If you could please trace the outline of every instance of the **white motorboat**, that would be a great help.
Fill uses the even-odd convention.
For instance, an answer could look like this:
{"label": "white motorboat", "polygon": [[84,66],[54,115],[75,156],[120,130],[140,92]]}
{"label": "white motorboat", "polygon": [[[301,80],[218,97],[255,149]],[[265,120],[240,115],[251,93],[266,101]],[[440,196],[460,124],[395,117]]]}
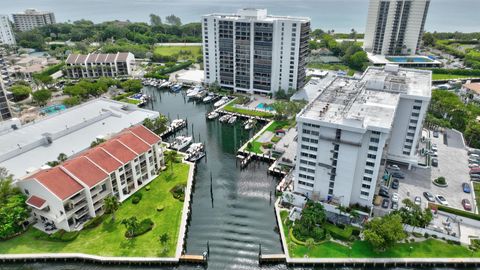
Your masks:
{"label": "white motorboat", "polygon": [[202,90],[198,92],[197,93],[194,97],[198,99],[203,99],[208,93],[207,91],[203,90]]}
{"label": "white motorboat", "polygon": [[211,102],[214,98],[215,96],[216,95],[212,93],[208,93],[208,94],[205,98],[204,97],[202,101],[205,103]]}
{"label": "white motorboat", "polygon": [[195,152],[188,156],[187,160],[191,162],[195,162],[199,160],[205,156],[207,154],[203,151],[199,151]]}
{"label": "white motorboat", "polygon": [[232,116],[230,119],[229,117],[228,124],[234,124],[236,122],[237,118],[236,116]]}
{"label": "white motorboat", "polygon": [[229,98],[225,96],[226,97],[223,97],[218,101],[214,103],[214,107],[219,107],[225,104],[229,101]]}
{"label": "white motorboat", "polygon": [[245,122],[245,127],[244,125],[245,130],[249,130],[253,128],[256,124],[256,120],[250,119]]}
{"label": "white motorboat", "polygon": [[171,85],[172,84],[168,81],[163,82],[162,85],[161,83],[159,87],[162,88],[170,87]]}
{"label": "white motorboat", "polygon": [[220,115],[218,112],[214,111],[211,112],[207,114],[207,119],[212,120],[216,118]]}
{"label": "white motorboat", "polygon": [[187,154],[192,154],[198,151],[203,151],[204,147],[204,144],[202,143],[194,143],[189,146],[189,147],[186,151]]}
{"label": "white motorboat", "polygon": [[221,122],[228,122],[229,120],[232,116],[228,114],[226,114],[222,116],[219,118],[220,123]]}
{"label": "white motorboat", "polygon": [[175,150],[179,151],[183,149],[192,143],[193,138],[191,137],[183,136],[179,136],[175,138],[175,140],[171,143],[170,147]]}
{"label": "white motorboat", "polygon": [[186,125],[186,120],[182,119],[175,119],[171,121],[170,128],[177,129],[185,125]]}

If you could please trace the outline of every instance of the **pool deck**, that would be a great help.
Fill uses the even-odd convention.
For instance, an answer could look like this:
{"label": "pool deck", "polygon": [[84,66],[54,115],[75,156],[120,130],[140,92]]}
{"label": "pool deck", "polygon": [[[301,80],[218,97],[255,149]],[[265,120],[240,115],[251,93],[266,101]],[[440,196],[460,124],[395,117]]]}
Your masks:
{"label": "pool deck", "polygon": [[[379,66],[390,64],[395,64],[404,67],[441,67],[442,63],[436,60],[431,59],[426,56],[421,55],[399,56],[394,56],[376,55],[371,53],[367,53],[368,58],[370,62],[374,65]],[[396,62],[389,60],[389,58],[394,58],[417,59],[417,61],[406,61]],[[425,59],[425,61],[418,61],[420,59]]]}

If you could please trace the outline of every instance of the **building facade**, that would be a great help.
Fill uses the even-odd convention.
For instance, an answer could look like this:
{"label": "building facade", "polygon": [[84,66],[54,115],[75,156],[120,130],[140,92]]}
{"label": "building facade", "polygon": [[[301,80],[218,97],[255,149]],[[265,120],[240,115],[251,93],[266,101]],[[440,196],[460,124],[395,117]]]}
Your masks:
{"label": "building facade", "polygon": [[205,83],[210,84],[218,83],[222,87],[236,91],[254,93],[273,94],[280,89],[287,91],[291,88],[295,90],[304,87],[306,80],[306,58],[309,52],[308,45],[310,30],[310,19],[306,18],[268,15],[266,9],[240,9],[237,14],[210,14],[202,17],[202,29]]}
{"label": "building facade", "polygon": [[8,120],[8,119],[12,118],[12,116],[11,109],[9,105],[7,88],[10,84],[10,80],[9,75],[7,69],[7,65],[3,57],[3,53],[0,49],[0,121]]}
{"label": "building facade", "polygon": [[383,176],[382,169],[386,159],[411,166],[417,164],[416,150],[431,95],[431,72],[427,71],[401,68],[397,66],[387,66],[384,68],[370,67],[360,80],[349,78],[337,77],[327,89],[323,90],[297,117],[298,143],[294,186],[294,190],[315,200],[328,201],[346,206],[358,204],[371,207],[377,180]]}
{"label": "building facade", "polygon": [[115,137],[66,161],[58,166],[38,171],[17,182],[18,186],[24,194],[28,196],[27,203],[31,208],[33,217],[41,228],[47,224],[53,224],[58,229],[69,231],[81,229],[81,225],[90,218],[104,214],[104,199],[108,196],[115,196],[121,202],[153,180],[164,166],[163,154],[160,137],[141,125],[137,125],[126,130]]}
{"label": "building facade", "polygon": [[76,54],[70,54],[66,61],[66,76],[69,78],[85,78],[108,77],[127,76],[131,75],[135,62],[135,58],[133,54],[128,52],[129,53],[105,54],[90,54],[86,55]]}
{"label": "building facade", "polygon": [[430,3],[430,0],[370,0],[367,23],[364,42],[364,49],[370,53],[384,55],[415,55],[421,43],[424,31],[424,27]]}
{"label": "building facade", "polygon": [[9,45],[11,46],[16,44],[15,36],[14,35],[9,19],[7,15],[0,15],[0,45],[4,44],[5,45]]}
{"label": "building facade", "polygon": [[38,27],[56,23],[55,16],[53,12],[42,11],[38,11],[34,9],[27,9],[22,13],[18,13],[12,14],[14,24],[17,30],[22,31],[28,31]]}

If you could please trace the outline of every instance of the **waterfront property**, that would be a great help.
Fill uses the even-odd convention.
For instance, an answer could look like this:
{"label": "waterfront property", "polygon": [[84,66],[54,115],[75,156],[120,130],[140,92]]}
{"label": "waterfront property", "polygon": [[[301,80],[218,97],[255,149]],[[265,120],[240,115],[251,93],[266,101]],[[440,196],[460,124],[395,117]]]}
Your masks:
{"label": "waterfront property", "polygon": [[17,178],[21,178],[26,174],[38,170],[48,162],[56,160],[60,153],[71,156],[89,148],[92,142],[98,139],[106,139],[126,128],[143,122],[145,118],[153,119],[159,116],[158,112],[138,108],[137,106],[100,98],[82,104],[45,117],[43,119],[20,126],[15,120],[9,125],[7,130],[3,130],[0,134],[0,167],[4,167]]}
{"label": "waterfront property", "polygon": [[422,40],[426,19],[430,4],[430,0],[413,0],[401,1],[379,0],[370,0],[369,3],[368,17],[364,41],[364,47],[366,51],[374,54],[387,55],[412,55],[416,54]]}
{"label": "waterfront property", "polygon": [[53,12],[43,11],[38,11],[34,9],[28,9],[21,13],[16,13],[12,14],[14,24],[16,29],[20,31],[28,31],[38,27],[57,23],[56,22],[55,16]]}
{"label": "waterfront property", "polygon": [[[177,244],[180,236],[180,230],[183,202],[174,198],[170,191],[177,185],[186,185],[191,165],[184,163],[173,163],[173,169],[166,170],[137,192],[142,194],[142,198],[138,204],[132,204],[133,197],[129,198],[123,202],[115,213],[115,221],[111,221],[111,215],[105,215],[102,223],[94,228],[83,229],[74,240],[66,242],[51,240],[41,231],[31,228],[21,235],[0,243],[0,254],[16,254],[49,253],[79,253],[105,256],[128,257],[175,257]],[[121,220],[136,216],[138,220],[151,219],[154,225],[151,231],[131,239],[125,237],[126,230]],[[170,239],[164,244],[160,243],[159,237],[166,233]]]}
{"label": "waterfront property", "polygon": [[400,68],[388,64],[385,68],[369,67],[360,80],[342,77],[338,77],[297,115],[298,143],[294,190],[316,200],[326,201],[347,206],[357,203],[366,206],[371,206],[377,182],[383,175],[380,171],[381,161],[387,159],[410,166],[418,164],[417,146],[431,95],[431,71]]}
{"label": "waterfront property", "polygon": [[203,54],[205,71],[205,83],[210,84],[219,83],[221,87],[235,91],[252,93],[273,94],[280,89],[287,91],[291,89],[300,89],[306,84],[306,58],[308,54],[308,45],[310,29],[310,18],[267,15],[267,9],[241,9],[235,14],[211,14],[202,17]]}
{"label": "waterfront property", "polygon": [[105,210],[104,199],[108,196],[114,196],[121,202],[153,180],[164,166],[163,155],[160,138],[142,125],[138,125],[125,130],[116,136],[97,146],[81,153],[77,156],[60,164],[56,167],[40,170],[26,176],[16,183],[23,193],[28,196],[27,205],[31,207],[33,214],[33,218],[37,228],[42,229],[52,228],[68,231],[81,229],[84,222],[91,218],[103,215]]}
{"label": "waterfront property", "polygon": [[128,76],[132,74],[133,66],[135,63],[135,56],[129,52],[121,52],[114,54],[89,54],[85,55],[79,54],[70,54],[66,61],[66,76],[69,78],[86,78],[109,77]]}

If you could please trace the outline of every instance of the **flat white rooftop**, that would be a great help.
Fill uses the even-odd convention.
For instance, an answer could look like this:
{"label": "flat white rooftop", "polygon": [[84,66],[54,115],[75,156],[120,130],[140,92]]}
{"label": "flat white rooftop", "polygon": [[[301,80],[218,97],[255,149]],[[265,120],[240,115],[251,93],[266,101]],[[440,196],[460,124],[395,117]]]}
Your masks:
{"label": "flat white rooftop", "polygon": [[217,13],[209,14],[202,17],[215,17],[223,19],[234,20],[253,20],[271,22],[279,20],[288,21],[294,21],[309,22],[311,18],[305,17],[295,17],[287,16],[267,15],[267,9],[262,9],[244,8],[246,9],[241,9],[236,12],[238,13]]}
{"label": "flat white rooftop", "polygon": [[403,56],[390,56],[368,53],[367,52],[368,59],[375,65],[397,64],[404,66],[438,66],[443,64],[436,60],[430,58],[426,56],[419,55]]}
{"label": "flat white rooftop", "polygon": [[336,77],[328,87],[319,93],[317,97],[299,114],[299,117],[309,119],[322,121],[328,123],[341,125],[364,129],[374,127],[387,130],[391,128],[397,106],[401,95],[414,96],[420,99],[429,99],[431,94],[431,72],[419,70],[398,68],[398,66],[387,66],[386,68],[370,67],[364,74],[360,80],[348,77]]}
{"label": "flat white rooftop", "polygon": [[17,178],[21,177],[30,172],[39,168],[49,161],[56,160],[60,153],[64,153],[69,157],[90,147],[91,142],[101,137],[107,138],[130,126],[140,123],[146,118],[156,118],[160,113],[139,108],[133,105],[101,98],[99,98],[60,112],[37,121],[25,125],[16,130],[3,131],[0,135],[0,167],[4,167]]}

